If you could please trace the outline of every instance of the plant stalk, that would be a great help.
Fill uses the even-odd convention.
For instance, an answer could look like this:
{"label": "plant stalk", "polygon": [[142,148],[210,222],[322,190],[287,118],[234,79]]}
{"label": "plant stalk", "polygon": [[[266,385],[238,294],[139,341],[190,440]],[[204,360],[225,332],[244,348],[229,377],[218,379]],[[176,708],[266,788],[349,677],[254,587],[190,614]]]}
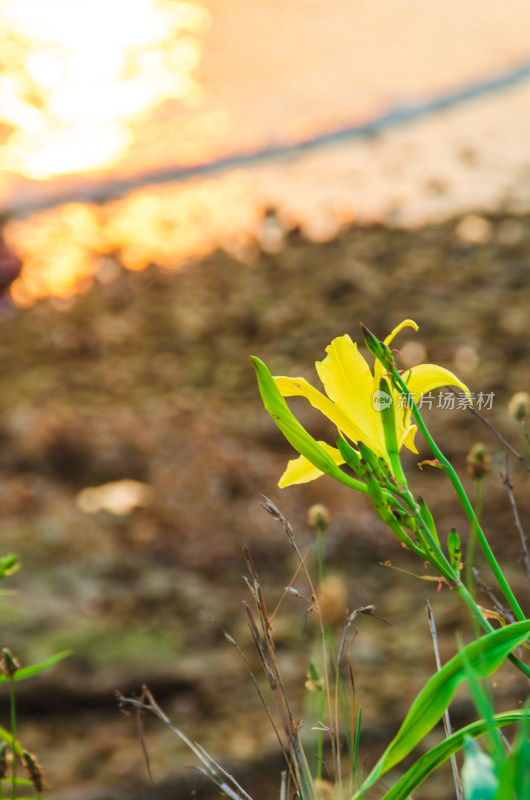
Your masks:
{"label": "plant stalk", "polygon": [[474,534],[484,554],[485,558],[517,620],[524,621],[526,617],[504,575],[487,540],[465,491],[454,469],[435,442],[427,428],[407,387],[395,369],[393,369],[393,376],[398,386],[405,394],[415,419],[421,432],[433,453],[445,471],[459,499],[472,528]]}

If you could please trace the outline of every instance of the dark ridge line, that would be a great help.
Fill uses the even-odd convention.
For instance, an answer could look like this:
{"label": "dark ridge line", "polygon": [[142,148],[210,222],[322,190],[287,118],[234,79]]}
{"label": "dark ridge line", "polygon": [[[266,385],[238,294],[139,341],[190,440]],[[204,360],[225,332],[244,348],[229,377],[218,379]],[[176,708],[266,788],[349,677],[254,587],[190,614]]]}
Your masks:
{"label": "dark ridge line", "polygon": [[272,159],[279,159],[341,142],[372,138],[390,129],[399,127],[435,113],[452,108],[522,83],[530,78],[530,60],[518,67],[501,73],[494,77],[472,83],[461,89],[440,95],[421,102],[398,106],[373,119],[358,125],[351,125],[322,133],[308,139],[296,142],[283,142],[252,150],[240,152],[209,161],[182,167],[171,167],[138,174],[129,178],[110,180],[101,185],[90,187],[85,191],[77,189],[26,203],[16,204],[2,212],[2,216],[26,217],[36,212],[73,202],[90,202],[102,205],[110,200],[122,197],[135,189],[145,186],[174,182],[183,182],[190,178],[252,165]]}

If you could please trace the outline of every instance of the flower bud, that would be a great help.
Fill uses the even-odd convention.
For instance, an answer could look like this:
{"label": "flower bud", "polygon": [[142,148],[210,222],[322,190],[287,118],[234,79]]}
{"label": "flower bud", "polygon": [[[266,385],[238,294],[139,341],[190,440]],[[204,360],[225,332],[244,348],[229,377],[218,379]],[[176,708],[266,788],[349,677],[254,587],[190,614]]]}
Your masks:
{"label": "flower bud", "polygon": [[509,401],[508,410],[510,415],[518,421],[521,422],[530,416],[530,394],[525,391],[520,391],[515,393]]}
{"label": "flower bud", "polygon": [[324,531],[328,529],[331,521],[330,513],[326,506],[320,504],[316,504],[311,506],[308,512],[308,523],[312,528]]}
{"label": "flower bud", "polygon": [[491,457],[482,443],[477,443],[472,448],[466,458],[467,464],[467,471],[470,476],[475,479],[483,478],[490,470]]}
{"label": "flower bud", "polygon": [[365,326],[361,323],[361,329],[364,339],[367,348],[372,355],[385,366],[391,368],[395,366],[392,352],[387,345],[382,342]]}

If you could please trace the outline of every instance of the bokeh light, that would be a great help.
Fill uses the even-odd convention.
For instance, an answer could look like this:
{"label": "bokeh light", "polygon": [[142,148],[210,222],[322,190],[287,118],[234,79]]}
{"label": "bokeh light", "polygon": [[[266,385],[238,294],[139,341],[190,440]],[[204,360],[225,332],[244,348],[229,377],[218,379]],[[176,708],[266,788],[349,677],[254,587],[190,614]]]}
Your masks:
{"label": "bokeh light", "polygon": [[200,59],[200,46],[197,36],[208,26],[209,16],[203,7],[187,1],[163,3],[152,0],[124,0],[110,3],[106,0],[29,0],[5,0],[0,11],[0,122],[7,134],[0,148],[0,169],[15,172],[32,179],[44,179],[63,173],[101,168],[110,164],[132,141],[131,125],[141,116],[170,98],[195,103],[201,89],[192,75]]}

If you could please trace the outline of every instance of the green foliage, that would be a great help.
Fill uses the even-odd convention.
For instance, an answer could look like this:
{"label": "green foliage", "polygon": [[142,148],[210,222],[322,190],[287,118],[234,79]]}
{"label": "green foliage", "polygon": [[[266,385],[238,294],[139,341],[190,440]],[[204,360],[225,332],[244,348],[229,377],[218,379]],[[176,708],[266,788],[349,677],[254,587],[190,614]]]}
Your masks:
{"label": "green foliage", "polygon": [[464,800],[494,800],[497,794],[498,780],[492,758],[483,751],[478,743],[469,737],[465,742],[465,759],[461,774]]}
{"label": "green foliage", "polygon": [[20,567],[18,556],[14,554],[10,554],[0,558],[0,579],[11,575],[17,571]]}
{"label": "green foliage", "polygon": [[[63,651],[48,658],[38,664],[22,667],[16,671],[13,677],[13,681],[17,682],[26,679],[35,675],[54,665],[71,654],[71,651]],[[7,675],[0,675],[0,684],[8,682],[11,680]]]}
{"label": "green foliage", "polygon": [[[420,365],[401,376],[388,344],[404,325],[418,327],[408,319],[382,342],[363,326],[366,345],[378,362],[372,374],[347,335],[333,340],[325,360],[316,364],[327,376],[326,397],[306,386],[304,379],[274,378],[260,358],[252,357],[264,406],[290,444],[303,457],[297,460],[297,481],[311,480],[321,472],[368,496],[374,511],[408,550],[420,556],[437,574],[421,576],[455,590],[470,611],[477,631],[484,631],[442,666],[436,649],[438,669],[416,696],[398,731],[364,781],[359,776],[359,747],[362,715],[355,702],[354,670],[347,649],[352,624],[358,614],[374,614],[374,605],[363,606],[348,614],[340,640],[324,608],[325,567],[322,537],[327,524],[318,531],[318,582],[316,588],[295,542],[290,524],[270,501],[262,505],[281,523],[300,562],[294,577],[269,617],[257,571],[247,553],[254,612],[245,604],[251,632],[281,724],[277,725],[254,675],[250,672],[289,766],[282,783],[281,796],[287,798],[290,779],[300,800],[318,800],[322,785],[321,776],[328,773],[335,784],[325,795],[363,800],[381,778],[408,758],[444,716],[447,738],[418,757],[392,786],[379,794],[380,800],[407,800],[438,767],[451,758],[456,782],[458,777],[455,754],[465,749],[462,777],[464,800],[525,800],[530,797],[530,709],[494,713],[486,681],[506,660],[530,678],[530,667],[513,653],[530,637],[530,620],[526,617],[500,567],[456,472],[431,436],[416,407],[413,394],[424,394],[429,386],[459,385],[471,401],[470,390],[443,367]],[[496,614],[502,626],[494,630],[489,613],[476,603],[472,586],[461,581],[462,545],[456,529],[449,531],[446,551],[442,547],[433,515],[424,499],[413,497],[399,455],[404,443],[410,450],[416,428],[409,424],[412,415],[434,458],[425,462],[441,469],[448,478],[507,605]],[[307,578],[311,600],[310,611],[317,614],[321,654],[309,663],[306,686],[318,716],[307,726],[317,734],[315,769],[311,772],[304,748],[303,729],[291,711],[276,654],[272,621],[288,593],[300,596],[292,584],[303,575]],[[292,414],[284,398],[301,393],[338,427],[337,450],[315,440]],[[447,711],[458,687],[466,681],[481,719],[451,733]],[[223,771],[221,775],[203,749],[191,743],[178,729],[172,728],[197,756],[204,770],[230,798],[250,797]],[[149,710],[170,724],[147,690],[141,699],[120,698],[138,708]],[[373,387],[384,397],[403,397],[409,404],[401,417],[398,404],[373,405]],[[507,753],[499,728],[519,722],[519,731],[511,751]],[[342,776],[346,747],[350,769],[348,789]],[[330,741],[330,765],[324,765],[323,735]],[[436,648],[435,622],[430,617],[433,640]],[[484,747],[477,740],[484,736]]]}
{"label": "green foliage", "polygon": [[[40,663],[22,667],[16,657],[8,647],[3,647],[0,654],[0,665],[3,672],[0,676],[0,684],[9,684],[10,730],[0,727],[1,752],[0,765],[0,797],[4,797],[3,784],[9,785],[11,800],[31,800],[27,798],[17,797],[17,786],[32,786],[41,799],[43,786],[42,770],[36,758],[22,746],[17,736],[16,694],[15,687],[18,681],[35,676],[70,655],[70,651],[64,651],[51,656]],[[0,559],[0,579],[12,574],[20,567],[17,555],[8,555]],[[19,758],[24,765],[29,778],[20,778],[17,773]],[[8,768],[7,751],[9,747],[11,751],[11,774],[6,776]]]}
{"label": "green foliage", "polygon": [[438,672],[430,679],[415,699],[398,732],[356,795],[360,797],[386,772],[406,757],[417,744],[421,741],[440,719],[448,706],[457,688],[466,678],[466,670],[470,667],[486,675],[492,674],[503,662],[512,650],[527,639],[530,633],[530,620],[506,626],[471,643],[455,656]]}
{"label": "green foliage", "polygon": [[[432,748],[426,753],[418,758],[414,763],[384,796],[384,800],[406,800],[426,778],[453,755],[462,749],[467,736],[477,738],[487,733],[489,729],[488,723],[483,720],[479,720],[457,731]],[[529,712],[520,709],[499,714],[493,717],[495,725],[499,728],[513,723],[528,720]]]}
{"label": "green foliage", "polygon": [[449,534],[447,543],[450,563],[457,574],[460,569],[460,565],[462,561],[461,541],[456,529],[452,528]]}

